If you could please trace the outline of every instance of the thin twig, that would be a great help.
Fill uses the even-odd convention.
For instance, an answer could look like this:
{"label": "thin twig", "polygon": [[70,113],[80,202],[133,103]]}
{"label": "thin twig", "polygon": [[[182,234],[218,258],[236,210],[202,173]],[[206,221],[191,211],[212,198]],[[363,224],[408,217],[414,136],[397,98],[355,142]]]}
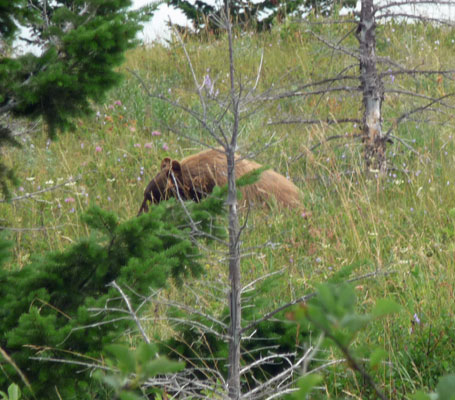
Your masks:
{"label": "thin twig", "polygon": [[114,279],[108,286],[112,286],[113,287],[119,292],[123,299],[126,304],[130,314],[135,322],[144,340],[147,344],[150,344],[151,342],[149,338],[145,332],[139,319],[136,313],[133,309],[131,305],[130,301],[128,297],[121,288],[116,282]]}
{"label": "thin twig", "polygon": [[176,35],[182,47],[186,57],[193,79],[200,101],[201,105],[203,109],[203,119],[206,120],[207,118],[207,109],[205,101],[201,90],[204,85],[204,83],[200,86],[197,79],[193,66],[185,45],[179,33],[175,28],[172,24],[173,31]]}
{"label": "thin twig", "polygon": [[309,124],[307,125],[315,124],[319,124],[336,125],[344,123],[355,123],[360,124],[362,120],[354,118],[342,118],[340,119],[295,119],[275,121],[271,121],[266,124],[268,125],[291,124]]}
{"label": "thin twig", "polygon": [[0,203],[15,201],[31,198],[39,194],[55,190],[70,183],[76,182],[83,178],[82,177],[81,175],[80,175],[75,178],[71,177],[66,181],[60,184],[47,188],[42,189],[32,193],[26,193],[25,195],[19,196],[14,197],[10,199],[0,199]]}
{"label": "thin twig", "polygon": [[3,226],[0,226],[0,231],[3,230],[8,230],[14,232],[28,232],[41,231],[45,231],[51,229],[59,229],[65,226],[66,225],[58,225],[54,226],[48,227],[45,226],[39,227],[19,228]]}
{"label": "thin twig", "polygon": [[[315,292],[302,296],[273,310],[266,314],[262,317],[252,322],[245,327],[240,330],[242,334],[258,325],[260,323],[269,319],[280,312],[290,307],[299,303],[305,302],[316,296],[316,292]],[[383,275],[385,276],[394,273],[394,271],[377,271],[365,274],[351,279],[345,282],[351,283],[356,281],[378,276]]]}
{"label": "thin twig", "polygon": [[[0,353],[3,357],[14,369],[17,372],[21,379],[33,395],[33,390],[29,381],[25,375],[20,369],[14,361],[6,352],[1,346],[0,349]],[[33,397],[35,398],[34,394]]]}
{"label": "thin twig", "polygon": [[61,363],[65,364],[82,366],[93,369],[99,369],[107,371],[116,371],[116,370],[110,367],[105,366],[101,364],[90,363],[73,360],[64,359],[60,359],[49,357],[30,357],[29,359],[33,360],[51,362]]}
{"label": "thin twig", "polygon": [[437,103],[441,103],[443,99],[450,97],[455,95],[455,93],[450,93],[448,94],[443,96],[437,99],[434,99],[424,106],[418,107],[403,114],[398,118],[396,119],[394,124],[392,125],[384,136],[385,137],[389,137],[392,131],[399,123],[405,119],[406,119],[411,115],[425,110],[426,109],[430,108],[433,104]]}

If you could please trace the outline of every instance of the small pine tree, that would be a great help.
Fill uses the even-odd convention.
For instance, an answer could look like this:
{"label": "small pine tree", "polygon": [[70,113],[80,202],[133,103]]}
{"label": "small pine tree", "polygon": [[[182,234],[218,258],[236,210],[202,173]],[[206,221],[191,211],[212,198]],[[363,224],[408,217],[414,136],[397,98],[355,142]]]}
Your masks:
{"label": "small pine tree", "polygon": [[[125,222],[120,222],[115,214],[93,207],[86,214],[84,220],[95,232],[89,237],[61,252],[50,253],[37,258],[21,270],[13,272],[0,269],[0,347],[9,357],[0,357],[0,390],[6,390],[11,383],[21,384],[23,379],[17,374],[19,368],[31,384],[31,390],[27,387],[22,388],[25,398],[54,399],[93,399],[104,390],[97,381],[91,380],[88,373],[80,373],[81,367],[70,363],[44,364],[32,357],[60,359],[76,362],[95,363],[102,358],[102,349],[105,345],[125,341],[125,332],[129,332],[134,326],[133,320],[120,311],[92,313],[91,309],[108,307],[119,310],[125,307],[119,294],[110,284],[113,280],[128,293],[132,307],[136,308],[150,292],[150,288],[162,288],[171,276],[178,283],[187,275],[198,276],[202,271],[198,249],[192,241],[186,215],[175,201],[152,207],[149,213]],[[221,213],[223,200],[210,198],[208,202],[187,205],[193,217],[197,215],[198,227],[218,236],[223,230],[213,224],[213,215]],[[0,243],[0,261],[8,255],[7,246],[3,239]]]}
{"label": "small pine tree", "polygon": [[[140,22],[148,18],[146,10],[139,12],[126,11],[131,4],[131,0],[59,0],[50,2],[46,0],[36,0],[32,2],[21,0],[17,1],[0,1],[0,117],[8,114],[14,117],[43,118],[49,129],[50,135],[54,136],[57,130],[65,130],[72,127],[72,119],[89,113],[91,101],[100,102],[107,90],[119,82],[122,76],[114,69],[123,61],[125,51],[135,45],[135,37],[140,27]],[[10,47],[19,32],[19,24],[29,29],[33,36],[30,42],[41,49],[41,55],[29,54],[18,56],[11,52]],[[17,145],[13,138],[12,131],[2,118],[0,124],[0,146],[13,143]],[[0,163],[0,183],[3,187],[3,193],[7,193],[7,181],[12,179],[11,169]]]}

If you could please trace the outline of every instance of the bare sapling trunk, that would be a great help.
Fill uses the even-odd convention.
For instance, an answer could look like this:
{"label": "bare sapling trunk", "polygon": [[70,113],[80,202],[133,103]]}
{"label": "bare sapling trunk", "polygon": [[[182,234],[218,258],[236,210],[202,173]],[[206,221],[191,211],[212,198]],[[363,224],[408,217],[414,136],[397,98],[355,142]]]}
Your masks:
{"label": "bare sapling trunk", "polygon": [[229,351],[228,386],[230,399],[239,399],[240,395],[240,351],[241,329],[241,285],[240,262],[239,223],[238,219],[236,194],[235,171],[234,149],[230,148],[227,155],[228,163],[228,193],[229,221],[229,275],[230,285],[229,304],[230,308],[229,347]]}
{"label": "bare sapling trunk", "polygon": [[230,311],[228,373],[228,394],[230,399],[237,400],[240,398],[240,353],[241,331],[241,288],[240,253],[240,237],[239,222],[237,204],[237,195],[235,169],[235,151],[237,146],[237,142],[239,122],[239,95],[236,95],[235,86],[234,52],[233,47],[232,28],[229,11],[230,7],[230,0],[225,0],[225,6],[226,24],[228,36],[229,48],[230,86],[230,99],[234,122],[233,120],[231,141],[225,148],[227,160],[228,176],[228,194],[227,203],[229,211],[229,274],[230,286],[229,303]]}
{"label": "bare sapling trunk", "polygon": [[384,90],[383,85],[376,68],[376,40],[375,31],[376,27],[374,2],[371,0],[361,0],[361,16],[359,25],[357,31],[357,36],[360,46],[360,71],[361,89],[363,93],[363,103],[364,107],[363,124],[363,140],[365,145],[364,154],[367,170],[378,170],[383,173],[385,172],[387,167],[386,158],[386,137],[382,131],[382,118],[381,109],[384,96]]}

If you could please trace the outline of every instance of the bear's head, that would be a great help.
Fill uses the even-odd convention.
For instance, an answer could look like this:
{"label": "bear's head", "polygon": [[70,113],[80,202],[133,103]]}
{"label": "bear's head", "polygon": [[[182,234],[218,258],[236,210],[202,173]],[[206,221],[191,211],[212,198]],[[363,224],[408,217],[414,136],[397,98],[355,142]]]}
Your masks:
{"label": "bear's head", "polygon": [[154,204],[157,204],[162,201],[167,200],[171,197],[179,197],[183,200],[189,199],[188,192],[188,188],[185,188],[181,165],[178,161],[168,158],[164,158],[161,164],[161,170],[150,182],[147,186],[144,193],[144,200],[138,214],[149,211],[147,202],[149,201]]}

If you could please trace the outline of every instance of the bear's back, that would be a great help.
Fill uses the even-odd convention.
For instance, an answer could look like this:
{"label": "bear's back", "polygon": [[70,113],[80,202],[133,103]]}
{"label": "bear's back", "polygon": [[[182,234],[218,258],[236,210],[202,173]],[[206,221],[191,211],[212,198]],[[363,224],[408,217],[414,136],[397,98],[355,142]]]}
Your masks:
{"label": "bear's back", "polygon": [[[181,164],[184,175],[191,178],[198,177],[203,177],[207,180],[212,182],[219,186],[225,185],[227,182],[227,161],[225,153],[221,150],[209,149],[182,159]],[[253,161],[241,159],[236,155],[236,177],[237,179],[247,173],[261,167],[261,165]]]}
{"label": "bear's back", "polygon": [[[190,179],[194,185],[197,181],[197,186],[207,192],[211,192],[215,185],[221,186],[227,184],[227,162],[225,153],[221,150],[209,149],[185,158],[181,161],[182,171],[186,179]],[[302,207],[300,200],[300,194],[299,190],[293,183],[283,176],[272,170],[268,169],[262,173],[260,179],[254,184],[241,188],[243,196],[243,200],[248,203],[267,203],[273,196],[281,206],[293,208]],[[241,159],[236,155],[236,177],[237,179],[249,172],[257,169],[262,166],[254,161]]]}

